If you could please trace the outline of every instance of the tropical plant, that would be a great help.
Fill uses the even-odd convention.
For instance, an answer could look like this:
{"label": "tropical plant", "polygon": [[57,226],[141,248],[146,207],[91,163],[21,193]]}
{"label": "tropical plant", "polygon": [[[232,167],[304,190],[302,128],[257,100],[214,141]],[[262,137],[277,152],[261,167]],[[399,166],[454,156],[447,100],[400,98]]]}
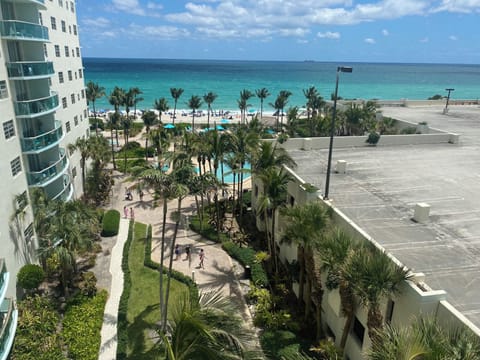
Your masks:
{"label": "tropical plant", "polygon": [[264,101],[270,94],[267,88],[260,88],[255,91],[256,95],[260,100],[260,110],[261,108],[260,115],[261,119],[263,120],[263,107]]}
{"label": "tropical plant", "polygon": [[378,132],[374,131],[370,132],[366,140],[367,143],[371,145],[376,145],[380,139],[380,135]]}
{"label": "tropical plant", "polygon": [[79,136],[74,144],[69,144],[68,147],[70,151],[74,151],[78,150],[80,153],[80,165],[82,172],[82,192],[85,193],[86,187],[86,160],[90,157],[91,153],[91,149],[90,145],[89,140]]}
{"label": "tropical plant", "polygon": [[210,126],[210,122],[211,106],[213,102],[214,102],[218,95],[212,92],[209,92],[203,96],[203,99],[205,103],[206,103],[208,107],[207,112],[207,128],[211,127]]}
{"label": "tropical plant", "polygon": [[86,86],[86,96],[87,102],[91,102],[92,104],[94,116],[96,127],[96,131],[98,131],[98,126],[96,114],[95,104],[96,100],[101,98],[106,95],[105,94],[105,88],[100,86],[96,83],[89,81]]}
{"label": "tropical plant", "polygon": [[198,110],[202,105],[202,101],[200,97],[195,95],[192,95],[188,102],[188,106],[191,110],[192,108],[192,131],[195,131],[194,121],[195,119],[196,110]]}
{"label": "tropical plant", "polygon": [[115,116],[112,119],[112,126],[113,124],[115,128],[116,138],[116,145],[119,146],[118,137],[118,126],[120,122],[120,115],[119,111],[121,106],[123,102],[123,98],[125,97],[125,90],[116,86],[115,87],[110,94],[109,99],[109,103],[114,106],[114,112]]}
{"label": "tropical plant", "polygon": [[155,109],[159,111],[159,119],[160,123],[162,123],[161,118],[163,113],[169,110],[169,108],[168,101],[166,100],[167,99],[163,97],[159,99],[155,99],[154,106]]}
{"label": "tropical plant", "polygon": [[25,264],[20,270],[17,275],[17,282],[20,287],[26,290],[33,290],[38,288],[43,281],[45,277],[45,273],[42,268],[38,265],[34,264]]}
{"label": "tropical plant", "polygon": [[135,118],[137,115],[137,104],[142,101],[145,100],[143,99],[145,98],[137,96],[143,93],[138,87],[134,87],[130,89],[130,91],[133,96],[133,98],[134,114]]}
{"label": "tropical plant", "polygon": [[244,89],[240,92],[240,97],[237,101],[237,103],[241,113],[241,122],[243,125],[246,121],[246,113],[247,109],[250,104],[248,104],[248,100],[252,97],[254,96],[252,92],[250,90]]}
{"label": "tropical plant", "polygon": [[176,111],[178,99],[180,98],[184,91],[184,89],[180,88],[170,88],[170,91],[171,95],[174,100],[174,105],[173,120],[173,124],[175,123],[176,117]]}
{"label": "tropical plant", "polygon": [[155,124],[156,120],[156,116],[154,112],[152,111],[147,111],[143,113],[142,118],[143,121],[146,128],[145,147],[146,150],[145,155],[147,162],[148,160],[148,142],[150,135],[150,128]]}

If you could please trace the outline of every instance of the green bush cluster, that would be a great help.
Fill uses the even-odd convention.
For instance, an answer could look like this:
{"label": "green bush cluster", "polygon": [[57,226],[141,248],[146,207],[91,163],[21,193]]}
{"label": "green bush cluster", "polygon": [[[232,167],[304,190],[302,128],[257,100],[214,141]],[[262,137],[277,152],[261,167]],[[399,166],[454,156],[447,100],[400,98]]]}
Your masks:
{"label": "green bush cluster", "polygon": [[103,321],[104,308],[108,297],[107,291],[103,290],[93,297],[89,297],[79,294],[68,303],[63,322],[63,335],[65,343],[68,348],[69,358],[75,360],[94,360],[98,358],[101,337],[100,333]]}
{"label": "green bush cluster", "polygon": [[13,360],[29,360],[33,359],[40,360],[63,360],[65,358],[62,352],[62,343],[60,335],[57,331],[60,317],[56,310],[53,302],[48,298],[37,295],[35,295],[18,302],[19,319],[16,331],[14,345],[10,357]]}
{"label": "green bush cluster", "polygon": [[302,349],[301,341],[293,332],[282,330],[278,330],[276,331],[267,331],[263,332],[260,338],[261,346],[268,358],[273,359],[293,359],[297,358]]}
{"label": "green bush cluster", "polygon": [[190,219],[190,228],[194,231],[206,238],[212,241],[221,243],[230,240],[227,234],[220,232],[220,238],[218,238],[218,234],[216,228],[212,227],[208,222],[208,217],[206,213],[201,227],[200,220],[198,215],[192,216]]}
{"label": "green bush cluster", "polygon": [[243,266],[250,266],[251,270],[252,279],[253,283],[257,286],[267,286],[268,282],[268,278],[266,273],[262,265],[256,261],[255,252],[253,249],[246,247],[240,247],[232,242],[231,241],[227,241],[222,244],[223,249],[232,257],[239,261]]}
{"label": "green bush cluster", "polygon": [[127,328],[128,328],[127,314],[128,310],[128,304],[130,296],[132,283],[129,265],[129,251],[133,237],[133,222],[130,223],[127,240],[124,245],[122,257],[122,270],[124,274],[124,288],[119,303],[117,329],[117,360],[123,360],[127,358],[128,334]]}
{"label": "green bush cluster", "polygon": [[33,264],[25,264],[20,270],[17,275],[17,282],[19,286],[26,290],[33,290],[38,288],[38,287],[43,281],[45,277],[45,273],[43,269],[39,265]]}
{"label": "green bush cluster", "polygon": [[119,211],[111,209],[107,211],[104,215],[102,225],[102,229],[101,236],[106,237],[116,236],[118,234],[120,219],[120,215]]}

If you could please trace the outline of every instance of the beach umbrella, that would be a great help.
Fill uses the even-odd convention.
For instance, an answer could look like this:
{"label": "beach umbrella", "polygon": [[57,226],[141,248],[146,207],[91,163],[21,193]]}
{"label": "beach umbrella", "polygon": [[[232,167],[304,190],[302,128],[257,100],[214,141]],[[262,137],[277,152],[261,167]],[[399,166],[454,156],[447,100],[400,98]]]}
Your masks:
{"label": "beach umbrella", "polygon": [[267,129],[265,132],[268,134],[274,134],[275,132],[275,131],[271,129]]}
{"label": "beach umbrella", "polygon": [[225,118],[222,118],[220,122],[224,124],[229,123],[229,120]]}
{"label": "beach umbrella", "polygon": [[222,131],[226,129],[224,127],[220,125],[216,125],[216,129],[220,131]]}
{"label": "beach umbrella", "polygon": [[165,129],[171,129],[175,128],[175,125],[170,123],[166,124],[163,126]]}

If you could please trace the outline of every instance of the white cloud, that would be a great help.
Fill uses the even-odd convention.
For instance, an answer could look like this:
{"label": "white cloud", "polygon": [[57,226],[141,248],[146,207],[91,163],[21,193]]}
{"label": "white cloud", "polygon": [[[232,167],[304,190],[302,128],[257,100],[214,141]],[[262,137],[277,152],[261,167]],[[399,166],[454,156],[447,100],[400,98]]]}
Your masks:
{"label": "white cloud", "polygon": [[102,17],[99,17],[95,18],[90,18],[82,19],[83,26],[84,25],[90,27],[94,27],[105,28],[109,26],[111,24],[109,19]]}
{"label": "white cloud", "polygon": [[382,30],[382,35],[387,36],[389,36],[389,31],[385,29]]}
{"label": "white cloud", "polygon": [[444,12],[465,13],[470,13],[474,12],[479,13],[480,11],[480,0],[441,0],[441,4],[431,10],[431,12]]}
{"label": "white cloud", "polygon": [[144,16],[145,15],[145,11],[141,7],[138,0],[112,0],[112,5],[114,9],[120,11],[136,15]]}
{"label": "white cloud", "polygon": [[105,37],[115,38],[117,34],[115,32],[111,31],[106,31],[99,34]]}
{"label": "white cloud", "polygon": [[146,9],[156,9],[160,10],[163,9],[163,5],[152,2],[148,2],[146,7],[148,8]]}
{"label": "white cloud", "polygon": [[451,35],[447,38],[450,38],[448,39],[454,41],[458,40],[457,36],[453,35]]}
{"label": "white cloud", "polygon": [[371,38],[365,38],[364,41],[365,42],[369,44],[374,44],[376,43],[375,39]]}
{"label": "white cloud", "polygon": [[162,40],[169,39],[167,40],[174,39],[184,38],[191,35],[189,31],[185,29],[173,26],[142,26],[135,24],[131,24],[128,29],[124,32],[126,34],[141,38],[145,36],[152,37],[156,39]]}
{"label": "white cloud", "polygon": [[328,31],[323,33],[321,32],[317,33],[317,37],[321,38],[334,39],[338,39],[341,37],[339,32],[332,32]]}
{"label": "white cloud", "polygon": [[298,38],[297,43],[302,44],[308,44],[309,42],[308,40],[304,39],[299,39]]}

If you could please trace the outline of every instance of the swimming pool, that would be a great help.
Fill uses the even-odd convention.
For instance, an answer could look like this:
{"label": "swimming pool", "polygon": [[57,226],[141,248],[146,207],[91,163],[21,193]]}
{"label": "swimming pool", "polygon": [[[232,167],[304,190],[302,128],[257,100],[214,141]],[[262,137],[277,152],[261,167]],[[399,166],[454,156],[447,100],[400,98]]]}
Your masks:
{"label": "swimming pool", "polygon": [[[231,168],[225,163],[223,163],[224,178],[224,182],[230,184],[232,184],[234,180],[234,175],[233,173],[229,173],[231,172]],[[217,172],[217,176],[218,180],[222,181],[221,172],[221,166],[220,164]],[[251,176],[250,172],[244,172],[243,175],[243,180],[247,179]],[[247,162],[244,166],[244,169],[251,170],[251,164]],[[238,181],[238,176],[241,175],[237,173],[235,177],[235,180]],[[197,166],[196,171],[198,174],[199,170]]]}

